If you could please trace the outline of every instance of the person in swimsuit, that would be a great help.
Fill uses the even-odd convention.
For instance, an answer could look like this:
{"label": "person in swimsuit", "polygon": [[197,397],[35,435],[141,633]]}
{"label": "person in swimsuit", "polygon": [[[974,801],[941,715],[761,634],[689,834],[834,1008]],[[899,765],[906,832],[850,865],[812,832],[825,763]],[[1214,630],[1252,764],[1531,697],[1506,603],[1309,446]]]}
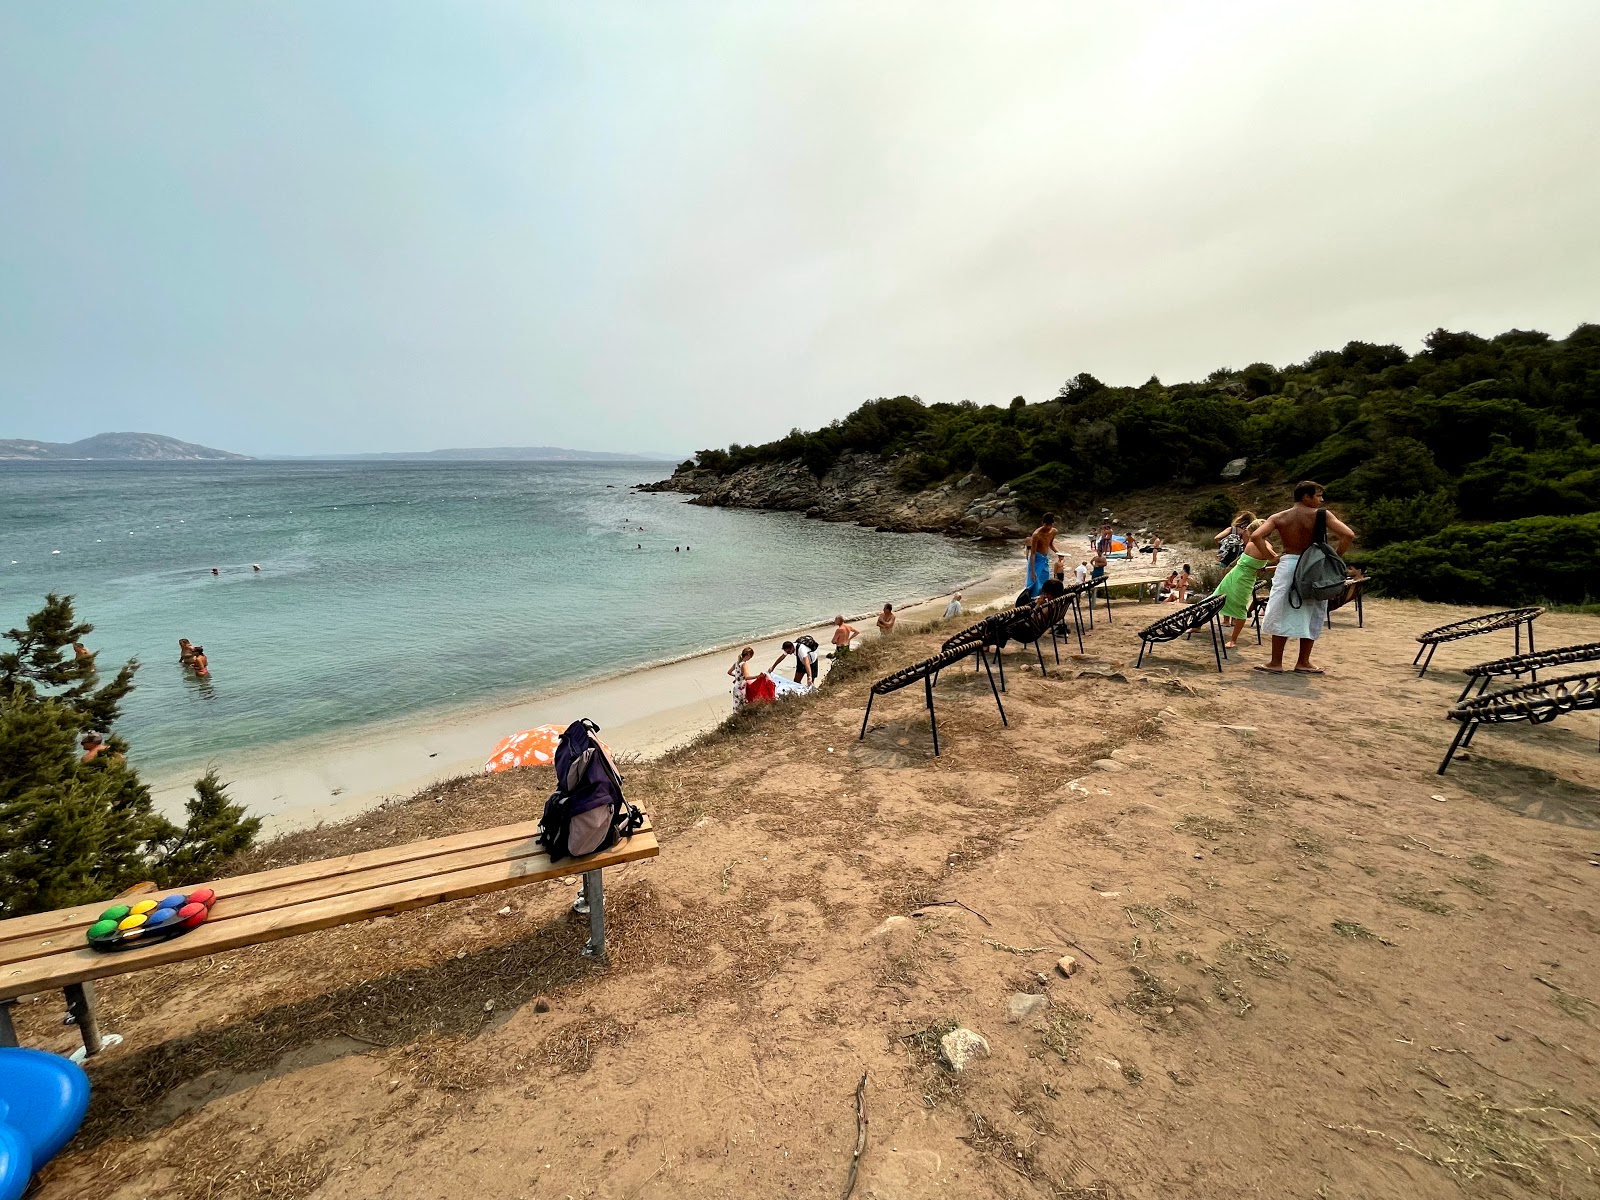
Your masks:
{"label": "person in swimsuit", "polygon": [[897,619],[892,604],[886,603],[877,618],[876,623],[881,635],[886,635],[892,633]]}
{"label": "person in swimsuit", "polygon": [[834,656],[836,660],[849,653],[852,639],[859,636],[859,631],[852,626],[846,623],[842,615],[837,615],[834,619],[834,630],[831,640],[834,650]]}
{"label": "person in swimsuit", "polygon": [[202,646],[193,646],[189,666],[195,675],[203,677],[209,675],[208,659]]}
{"label": "person in swimsuit", "polygon": [[1027,558],[1026,581],[1027,590],[1033,595],[1038,595],[1050,574],[1050,556],[1056,553],[1055,541],[1057,535],[1055,514],[1047,513],[1043,519],[1043,523],[1033,531],[1027,541]]}

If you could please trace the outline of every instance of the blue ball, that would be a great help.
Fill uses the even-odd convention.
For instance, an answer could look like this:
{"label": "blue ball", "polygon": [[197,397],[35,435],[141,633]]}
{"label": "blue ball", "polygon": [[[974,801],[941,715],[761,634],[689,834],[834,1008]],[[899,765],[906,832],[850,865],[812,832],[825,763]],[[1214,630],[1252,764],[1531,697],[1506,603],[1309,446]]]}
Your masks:
{"label": "blue ball", "polygon": [[148,929],[159,927],[171,922],[176,919],[177,912],[175,908],[160,906],[149,914],[144,927]]}
{"label": "blue ball", "polygon": [[183,905],[186,901],[186,895],[182,894],[174,894],[166,897],[158,903],[158,908],[163,909],[171,909],[175,910]]}

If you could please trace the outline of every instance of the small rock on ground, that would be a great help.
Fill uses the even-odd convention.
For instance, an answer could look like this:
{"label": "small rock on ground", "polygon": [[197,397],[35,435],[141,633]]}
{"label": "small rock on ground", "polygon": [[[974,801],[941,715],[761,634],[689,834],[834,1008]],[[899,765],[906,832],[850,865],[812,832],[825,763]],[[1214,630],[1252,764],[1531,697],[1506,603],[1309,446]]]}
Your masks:
{"label": "small rock on ground", "polygon": [[942,1036],[940,1043],[941,1058],[952,1071],[961,1072],[976,1058],[990,1056],[990,1046],[986,1039],[975,1031],[961,1026]]}
{"label": "small rock on ground", "polygon": [[1014,993],[1008,1001],[1008,1020],[1012,1023],[1022,1023],[1041,1013],[1049,1002],[1044,995],[1024,993]]}
{"label": "small rock on ground", "polygon": [[879,939],[887,935],[899,926],[909,924],[911,918],[901,915],[894,915],[889,917],[880,925],[867,935],[866,941],[871,941]]}
{"label": "small rock on ground", "polygon": [[1109,758],[1095,760],[1090,764],[1094,768],[1102,771],[1113,772],[1123,771],[1128,768],[1122,763]]}
{"label": "small rock on ground", "polygon": [[1070,977],[1078,970],[1078,964],[1076,958],[1070,955],[1067,955],[1060,958],[1056,965],[1057,969],[1063,977]]}

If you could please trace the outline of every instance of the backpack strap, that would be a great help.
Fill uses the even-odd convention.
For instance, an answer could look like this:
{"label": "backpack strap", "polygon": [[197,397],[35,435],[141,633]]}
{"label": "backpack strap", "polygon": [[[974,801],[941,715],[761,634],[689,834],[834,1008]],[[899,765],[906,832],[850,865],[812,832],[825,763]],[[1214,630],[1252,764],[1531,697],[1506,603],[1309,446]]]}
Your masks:
{"label": "backpack strap", "polygon": [[1319,507],[1314,520],[1313,543],[1327,543],[1327,512],[1325,508]]}

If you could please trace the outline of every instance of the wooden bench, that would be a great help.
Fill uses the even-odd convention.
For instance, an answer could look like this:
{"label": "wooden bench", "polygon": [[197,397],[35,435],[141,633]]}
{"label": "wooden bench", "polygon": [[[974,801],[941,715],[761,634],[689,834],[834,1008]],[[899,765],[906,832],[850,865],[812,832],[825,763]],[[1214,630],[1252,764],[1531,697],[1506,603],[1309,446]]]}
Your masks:
{"label": "wooden bench", "polygon": [[99,952],[87,946],[85,932],[111,901],[0,921],[0,1047],[17,1045],[9,1008],[19,996],[61,987],[84,1040],[85,1054],[99,1053],[103,1043],[96,1016],[92,981],[436,904],[581,873],[591,932],[583,953],[599,957],[605,951],[603,868],[658,855],[658,844],[649,824],[612,848],[594,855],[552,863],[535,839],[541,823],[527,821],[209,882],[217,897],[206,923],[171,940],[120,951]]}

